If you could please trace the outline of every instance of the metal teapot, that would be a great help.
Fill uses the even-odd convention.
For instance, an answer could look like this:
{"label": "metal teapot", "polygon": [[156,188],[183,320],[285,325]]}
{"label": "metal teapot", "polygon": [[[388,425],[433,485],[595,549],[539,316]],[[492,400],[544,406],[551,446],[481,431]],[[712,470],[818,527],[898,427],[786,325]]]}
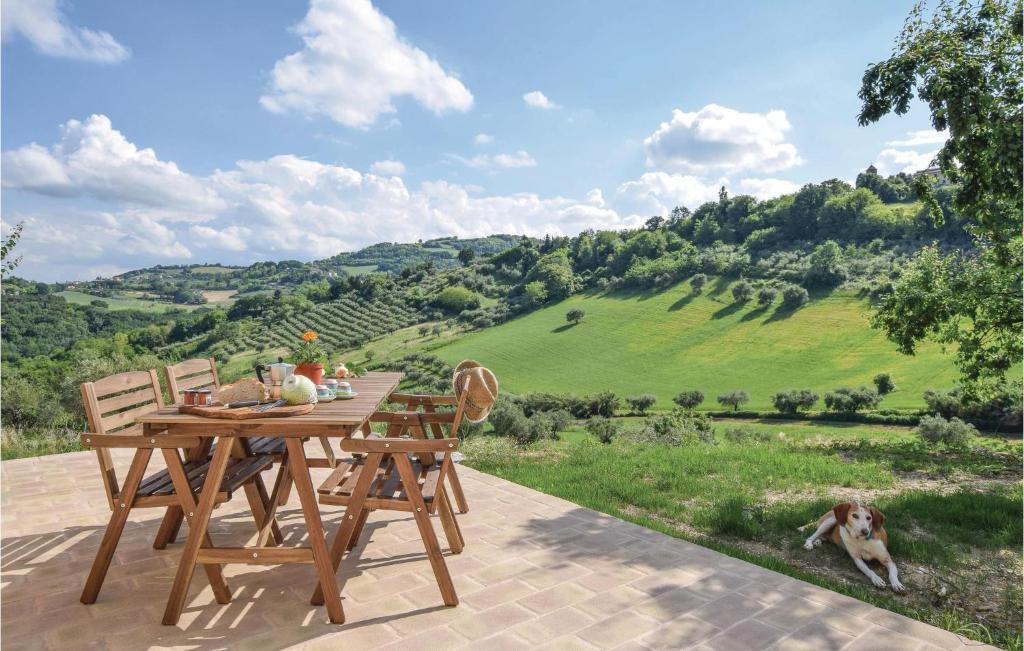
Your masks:
{"label": "metal teapot", "polygon": [[[267,365],[261,364],[256,365],[255,370],[257,377],[263,384],[267,386],[271,399],[276,400],[280,398],[280,393],[281,387],[285,379],[293,375],[296,367],[294,364],[287,363],[283,362],[283,358],[279,357],[277,363]],[[265,379],[263,373],[265,370],[270,375]]]}

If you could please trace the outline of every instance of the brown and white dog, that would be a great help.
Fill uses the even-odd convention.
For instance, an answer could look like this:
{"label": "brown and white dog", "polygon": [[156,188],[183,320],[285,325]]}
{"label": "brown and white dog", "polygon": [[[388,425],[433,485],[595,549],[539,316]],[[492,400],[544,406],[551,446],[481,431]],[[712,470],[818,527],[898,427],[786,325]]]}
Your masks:
{"label": "brown and white dog", "polygon": [[904,592],[905,588],[899,580],[897,568],[887,550],[888,537],[884,527],[885,517],[876,507],[866,507],[852,503],[844,503],[838,505],[819,519],[817,529],[805,542],[804,547],[809,550],[821,545],[823,539],[827,538],[848,553],[859,570],[867,576],[877,588],[886,588],[886,582],[867,566],[867,562],[874,560],[885,566],[888,571],[889,580],[892,590],[896,592]]}

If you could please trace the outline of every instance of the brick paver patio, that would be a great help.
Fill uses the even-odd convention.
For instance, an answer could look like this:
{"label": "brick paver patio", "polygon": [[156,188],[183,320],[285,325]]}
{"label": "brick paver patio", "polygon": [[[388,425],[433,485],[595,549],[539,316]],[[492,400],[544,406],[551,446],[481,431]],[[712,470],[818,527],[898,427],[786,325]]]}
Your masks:
{"label": "brick paver patio", "polygon": [[[161,510],[141,509],[128,525],[97,603],[86,607],[77,600],[109,513],[92,452],[2,462],[2,632],[3,649],[130,649],[151,647],[197,649],[268,649],[290,647],[329,649],[595,649],[919,649],[981,647],[953,634],[785,576],[466,468],[459,470],[472,510],[460,518],[467,545],[464,554],[447,557],[462,604],[455,608],[444,608],[413,520],[405,514],[374,513],[366,527],[371,539],[343,562],[345,626],[329,625],[324,610],[307,604],[315,580],[312,566],[226,566],[225,574],[233,591],[232,604],[217,605],[201,571],[197,573],[179,626],[166,628],[159,623],[184,539],[160,552],[150,548]],[[241,545],[254,529],[243,496],[215,511],[211,532],[219,540]],[[281,528],[291,542],[305,530],[295,495],[281,514]],[[333,533],[341,510],[324,506],[325,521]]]}

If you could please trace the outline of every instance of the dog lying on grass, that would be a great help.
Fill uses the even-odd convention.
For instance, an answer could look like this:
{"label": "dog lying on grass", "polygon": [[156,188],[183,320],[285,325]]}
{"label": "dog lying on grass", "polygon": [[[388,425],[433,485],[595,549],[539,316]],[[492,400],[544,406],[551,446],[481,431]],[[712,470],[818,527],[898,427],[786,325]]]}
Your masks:
{"label": "dog lying on grass", "polygon": [[868,577],[876,587],[883,588],[887,586],[885,582],[866,563],[875,560],[885,566],[888,572],[890,586],[894,592],[903,593],[906,589],[899,580],[897,568],[887,550],[888,538],[884,527],[885,517],[876,507],[866,507],[852,503],[844,503],[836,506],[818,520],[816,531],[805,541],[804,548],[812,550],[822,544],[823,539],[827,538],[849,554],[858,569]]}

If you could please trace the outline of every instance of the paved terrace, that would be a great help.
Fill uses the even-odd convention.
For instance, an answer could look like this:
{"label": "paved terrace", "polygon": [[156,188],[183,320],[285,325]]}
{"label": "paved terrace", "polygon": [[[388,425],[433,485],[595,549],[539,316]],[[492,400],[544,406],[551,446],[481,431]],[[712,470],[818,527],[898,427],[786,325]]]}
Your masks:
{"label": "paved terrace", "polygon": [[[412,518],[394,513],[372,515],[357,553],[345,559],[340,572],[347,624],[328,625],[325,610],[307,604],[315,580],[312,566],[225,566],[234,599],[229,605],[217,606],[202,572],[197,572],[179,626],[166,628],[159,623],[184,539],[160,552],[150,548],[162,509],[139,509],[127,527],[97,604],[82,606],[77,599],[109,514],[93,452],[2,462],[2,640],[4,649],[134,649],[150,647],[194,649],[267,649],[291,647],[325,649],[596,649],[922,649],[979,647],[952,634],[838,594],[466,468],[459,468],[472,510],[460,518],[467,545],[463,555],[447,557],[462,604],[455,608],[444,608]],[[241,494],[215,512],[210,532],[216,539],[241,544],[254,531]],[[282,530],[291,542],[305,530],[294,492],[291,503],[280,512]],[[325,523],[333,533],[341,514],[340,508],[324,507]],[[127,468],[126,454],[114,457]],[[159,468],[156,454],[149,470]]]}

